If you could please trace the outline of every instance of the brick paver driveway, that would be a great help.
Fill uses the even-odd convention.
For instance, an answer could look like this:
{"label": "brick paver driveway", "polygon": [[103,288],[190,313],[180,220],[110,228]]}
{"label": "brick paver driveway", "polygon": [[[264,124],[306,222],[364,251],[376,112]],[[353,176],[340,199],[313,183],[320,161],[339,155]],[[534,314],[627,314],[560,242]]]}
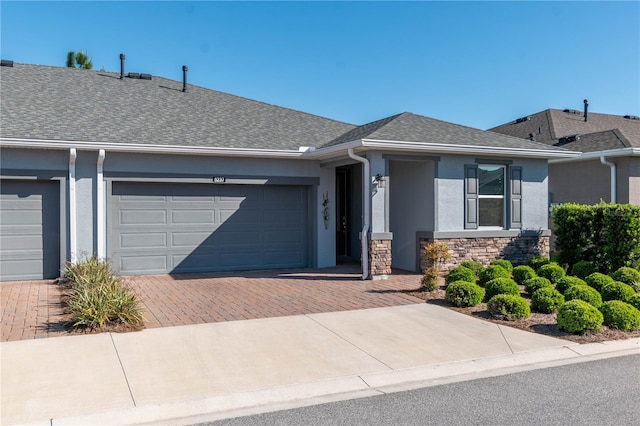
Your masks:
{"label": "brick paver driveway", "polygon": [[[386,280],[364,281],[360,279],[359,264],[348,264],[330,268],[171,275],[124,277],[140,298],[145,308],[146,327],[150,328],[326,312],[362,309],[420,303],[424,302],[406,293],[419,287],[421,275],[397,270]],[[57,285],[50,281],[4,283],[0,284],[2,316],[1,341],[19,340],[65,335],[61,321],[63,317]]]}

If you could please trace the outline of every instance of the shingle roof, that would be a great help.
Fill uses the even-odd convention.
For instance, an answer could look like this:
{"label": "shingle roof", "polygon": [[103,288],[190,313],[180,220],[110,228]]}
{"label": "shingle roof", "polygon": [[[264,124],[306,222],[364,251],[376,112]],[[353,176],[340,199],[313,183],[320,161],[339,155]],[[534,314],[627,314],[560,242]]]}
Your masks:
{"label": "shingle roof", "polygon": [[533,142],[516,137],[507,136],[434,119],[406,112],[361,126],[330,142],[325,147],[359,139],[390,141],[419,142],[425,143],[505,148],[526,149],[562,150],[544,144]]}
{"label": "shingle roof", "polygon": [[1,136],[30,139],[169,145],[298,150],[299,146],[318,146],[354,128],[349,124],[192,85],[183,94],[182,83],[154,76],[151,81],[125,78],[120,81],[118,73],[24,64],[14,64],[13,68],[0,66]]}
{"label": "shingle roof", "polygon": [[[586,152],[591,152],[633,147],[640,148],[640,120],[616,115],[602,114],[589,112],[585,123],[583,111],[550,109],[489,129],[490,131],[522,138],[528,138],[530,133],[534,134],[535,140],[550,145],[555,145],[572,150]],[[568,143],[560,143],[560,139],[573,135],[580,135],[578,140]]]}

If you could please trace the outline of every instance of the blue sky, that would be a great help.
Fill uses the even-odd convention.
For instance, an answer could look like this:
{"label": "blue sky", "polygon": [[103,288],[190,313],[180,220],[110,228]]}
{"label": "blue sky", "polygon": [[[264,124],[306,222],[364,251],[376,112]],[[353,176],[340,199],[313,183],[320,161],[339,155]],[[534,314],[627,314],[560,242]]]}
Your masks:
{"label": "blue sky", "polygon": [[25,63],[64,66],[68,50],[85,50],[92,57],[94,68],[119,72],[119,53],[126,53],[126,72],[143,72],[181,81],[181,65],[189,65],[189,83],[356,124],[362,124],[404,111],[484,129],[548,108],[582,109],[586,97],[593,112],[640,115],[640,1],[619,2],[289,2],[172,2],[166,1],[118,2],[94,1],[38,2],[1,0],[1,58]]}

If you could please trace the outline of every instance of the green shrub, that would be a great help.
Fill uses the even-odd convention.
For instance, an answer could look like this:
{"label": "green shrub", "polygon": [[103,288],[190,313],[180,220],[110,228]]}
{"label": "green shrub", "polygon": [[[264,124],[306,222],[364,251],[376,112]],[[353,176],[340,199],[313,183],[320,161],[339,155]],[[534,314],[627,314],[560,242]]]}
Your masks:
{"label": "green shrub", "polygon": [[473,260],[466,260],[468,261],[463,261],[460,265],[468,268],[472,270],[473,270],[477,277],[484,268],[484,266],[481,262]]}
{"label": "green shrub", "polygon": [[563,304],[558,310],[557,319],[558,328],[571,333],[583,334],[590,331],[600,331],[603,321],[603,316],[600,311],[585,301],[579,300],[573,300]]}
{"label": "green shrub", "polygon": [[565,301],[576,300],[582,300],[590,304],[596,308],[600,308],[602,304],[602,298],[599,292],[593,288],[587,285],[575,285],[568,288],[564,293]]}
{"label": "green shrub", "polygon": [[515,267],[512,272],[513,279],[519,284],[523,285],[526,280],[536,277],[537,275],[534,270],[534,269],[529,266],[525,265],[521,265]]}
{"label": "green shrub", "polygon": [[541,266],[537,271],[537,274],[542,277],[549,279],[553,283],[557,283],[557,281],[565,276],[566,274],[565,270],[558,264],[553,262]]}
{"label": "green shrub", "polygon": [[498,294],[490,299],[487,304],[487,310],[492,316],[496,318],[510,321],[529,317],[530,313],[530,309],[529,305],[525,299],[519,296],[508,294]]}
{"label": "green shrub", "polygon": [[448,285],[445,292],[445,300],[457,307],[462,307],[475,306],[481,303],[484,297],[484,289],[476,284],[465,281],[455,281]]}
{"label": "green shrub", "polygon": [[531,297],[531,306],[535,311],[543,313],[552,313],[557,311],[564,303],[564,296],[552,287],[550,286],[540,288],[534,291]]}
{"label": "green shrub", "polygon": [[584,279],[589,275],[597,271],[596,270],[592,262],[586,261],[579,261],[573,265],[571,271],[572,275]]}
{"label": "green shrub", "polygon": [[439,289],[439,273],[437,268],[433,267],[427,267],[425,271],[421,280],[421,285],[420,290],[430,292]]}
{"label": "green shrub", "polygon": [[532,267],[536,273],[538,269],[542,266],[546,264],[550,263],[550,260],[546,257],[538,255],[539,256],[534,256],[528,259],[526,263],[526,265]]}
{"label": "green shrub", "polygon": [[474,271],[464,266],[458,266],[450,271],[445,278],[445,284],[448,285],[453,282],[463,280],[461,281],[465,281],[475,283],[477,278]]}
{"label": "green shrub", "polygon": [[71,290],[67,304],[69,311],[72,325],[76,327],[84,327],[92,329],[112,325],[120,324],[134,326],[142,325],[143,320],[142,309],[136,296],[112,271],[111,267],[106,263],[93,257],[74,264],[66,264],[63,274],[69,280],[68,284]]}
{"label": "green shrub", "polygon": [[565,276],[557,281],[555,288],[560,292],[564,294],[567,290],[569,288],[576,285],[587,286],[586,282],[577,277],[569,276]]}
{"label": "green shrub", "polygon": [[640,292],[640,271],[629,267],[621,267],[612,274],[611,276],[615,281],[619,281],[624,283],[633,287],[636,292]]}
{"label": "green shrub", "polygon": [[590,286],[594,288],[599,291],[601,291],[604,284],[613,283],[614,279],[607,275],[597,272],[596,272],[589,275],[585,278],[585,282]]}
{"label": "green shrub", "polygon": [[479,276],[479,285],[484,286],[487,282],[497,278],[510,278],[510,274],[507,270],[500,266],[496,265],[490,265],[482,271]]}
{"label": "green shrub", "polygon": [[504,259],[497,259],[490,262],[490,265],[495,265],[500,266],[507,270],[508,272],[512,272],[514,268],[512,263],[508,260]]}
{"label": "green shrub", "polygon": [[612,300],[603,303],[600,309],[604,319],[604,324],[612,328],[628,331],[640,329],[640,311],[630,304],[616,300]]}
{"label": "green shrub", "polygon": [[628,285],[618,281],[613,281],[615,282],[606,284],[602,288],[601,293],[603,301],[616,300],[625,301],[635,294],[636,294],[633,288]]}
{"label": "green shrub", "polygon": [[485,296],[487,300],[499,294],[505,294],[520,295],[520,290],[518,284],[510,278],[497,278],[487,282],[485,286]]}
{"label": "green shrub", "polygon": [[546,287],[553,288],[552,284],[547,278],[539,277],[534,277],[529,279],[524,282],[525,291],[531,295],[538,289]]}
{"label": "green shrub", "polygon": [[628,298],[625,302],[633,306],[637,309],[640,310],[640,293],[636,293]]}

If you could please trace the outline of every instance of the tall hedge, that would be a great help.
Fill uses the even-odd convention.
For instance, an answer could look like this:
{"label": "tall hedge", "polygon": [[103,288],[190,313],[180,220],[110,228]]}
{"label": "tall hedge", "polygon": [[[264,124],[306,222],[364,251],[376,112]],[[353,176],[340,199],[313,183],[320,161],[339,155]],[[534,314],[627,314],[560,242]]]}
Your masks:
{"label": "tall hedge", "polygon": [[580,261],[590,261],[599,271],[610,273],[623,266],[639,267],[640,263],[640,206],[634,206],[627,204],[608,204],[602,202],[596,205],[582,205],[570,203],[562,204],[553,208],[552,213],[554,225],[555,245],[558,252],[560,262],[572,265]]}

